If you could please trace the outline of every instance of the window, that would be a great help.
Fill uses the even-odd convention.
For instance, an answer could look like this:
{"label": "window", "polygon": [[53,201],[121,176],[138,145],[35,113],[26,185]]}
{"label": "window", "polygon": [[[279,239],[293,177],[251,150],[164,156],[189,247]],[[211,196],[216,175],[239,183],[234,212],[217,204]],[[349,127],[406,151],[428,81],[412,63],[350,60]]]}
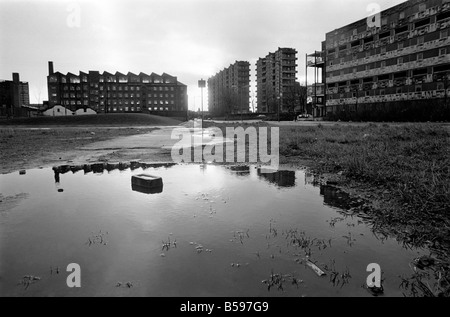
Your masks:
{"label": "window", "polygon": [[439,55],[442,56],[447,54],[447,52],[446,48],[441,48],[439,51]]}
{"label": "window", "polygon": [[445,31],[441,31],[440,34],[440,39],[444,39],[444,40],[448,38],[448,30],[443,30]]}
{"label": "window", "polygon": [[381,54],[385,54],[386,52],[386,47],[382,47],[381,50]]}
{"label": "window", "polygon": [[422,86],[420,85],[416,85],[415,90],[417,92],[422,92]]}
{"label": "window", "polygon": [[405,12],[400,12],[399,17],[399,19],[404,19],[405,17]]}
{"label": "window", "polygon": [[417,44],[419,45],[424,44],[424,37],[419,37],[418,39],[418,43]]}
{"label": "window", "polygon": [[385,18],[382,18],[381,23],[382,26],[384,26],[388,24],[388,20],[387,17],[383,17]]}
{"label": "window", "polygon": [[402,62],[404,62],[402,57],[401,57],[397,59],[397,64],[400,65],[404,63]]}
{"label": "window", "polygon": [[422,61],[423,59],[423,53],[418,53],[417,56],[417,61]]}
{"label": "window", "polygon": [[398,44],[398,49],[403,49],[404,48],[404,44],[405,43],[401,42],[399,43]]}
{"label": "window", "polygon": [[381,64],[381,68],[387,67],[386,66],[386,61],[382,61]]}
{"label": "window", "polygon": [[420,4],[419,7],[419,12],[422,12],[426,10],[426,3],[422,3],[424,4]]}

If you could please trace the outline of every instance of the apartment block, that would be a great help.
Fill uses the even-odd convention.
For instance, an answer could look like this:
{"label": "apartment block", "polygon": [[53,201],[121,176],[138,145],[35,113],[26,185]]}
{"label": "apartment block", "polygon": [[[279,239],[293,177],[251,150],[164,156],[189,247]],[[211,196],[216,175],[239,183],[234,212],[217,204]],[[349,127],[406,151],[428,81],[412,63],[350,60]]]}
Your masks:
{"label": "apartment block", "polygon": [[81,72],[77,75],[71,73],[63,74],[59,72],[54,72],[53,62],[49,62],[49,76],[47,77],[48,85],[49,107],[61,105],[73,111],[84,108],[90,108],[99,113],[134,112],[147,112],[170,116],[182,116],[186,114],[188,106],[187,86],[176,79],[178,78],[165,73],[161,75],[153,73],[149,75],[142,72],[138,75],[131,73],[123,74],[119,72],[112,73],[95,71]]}
{"label": "apartment block", "polygon": [[326,34],[325,47],[323,51],[326,73],[326,113],[331,114],[345,111],[354,112],[370,109],[377,105],[393,105],[400,103],[431,105],[430,101],[440,102],[450,96],[450,0],[410,0],[386,10],[378,16],[368,19],[363,19]]}
{"label": "apartment block", "polygon": [[235,63],[224,69],[208,79],[208,96],[209,112],[214,116],[218,116],[240,114],[249,112],[250,86],[250,63],[246,61],[236,61]]}
{"label": "apartment block", "polygon": [[267,113],[286,112],[293,111],[295,107],[294,102],[296,101],[292,97],[295,93],[296,88],[297,58],[296,56],[297,52],[294,48],[277,48],[279,49],[263,58],[259,58],[256,64],[257,86],[257,112],[262,113]]}
{"label": "apartment block", "polygon": [[0,81],[0,116],[22,116],[27,112],[22,110],[24,109],[22,108],[29,107],[30,102],[29,97],[29,87],[28,82],[24,82],[20,81],[20,77],[18,73],[13,73],[12,75],[13,79]]}

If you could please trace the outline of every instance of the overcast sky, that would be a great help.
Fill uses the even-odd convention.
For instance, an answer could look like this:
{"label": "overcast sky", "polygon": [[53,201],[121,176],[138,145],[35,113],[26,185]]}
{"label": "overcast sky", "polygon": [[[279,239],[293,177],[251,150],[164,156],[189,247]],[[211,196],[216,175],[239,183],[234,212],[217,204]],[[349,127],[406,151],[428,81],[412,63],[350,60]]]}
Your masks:
{"label": "overcast sky", "polygon": [[298,81],[305,82],[305,54],[319,50],[327,32],[367,17],[369,4],[377,3],[383,10],[403,2],[404,0],[147,0],[93,0],[87,1],[43,0],[0,0],[0,79],[10,80],[13,72],[19,72],[22,81],[29,81],[31,104],[47,99],[46,77],[48,73],[48,60],[54,61],[55,70],[63,73],[93,70],[115,72],[169,73],[188,86],[190,110],[200,107],[200,91],[197,87],[197,79],[206,79],[237,60],[245,60],[251,62],[252,80],[254,76],[256,60],[281,47],[295,47],[298,51]]}

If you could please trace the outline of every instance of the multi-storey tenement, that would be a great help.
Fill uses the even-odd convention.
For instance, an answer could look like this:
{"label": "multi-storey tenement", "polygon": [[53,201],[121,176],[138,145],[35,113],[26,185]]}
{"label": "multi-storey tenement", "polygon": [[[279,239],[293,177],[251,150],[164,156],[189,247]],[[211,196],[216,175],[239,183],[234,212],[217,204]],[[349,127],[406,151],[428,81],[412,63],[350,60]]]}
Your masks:
{"label": "multi-storey tenement", "polygon": [[236,61],[235,63],[224,69],[208,79],[208,98],[209,110],[212,115],[217,116],[239,114],[249,112],[250,84],[250,63],[246,61]]}
{"label": "multi-storey tenement", "polygon": [[411,0],[381,12],[379,23],[368,23],[366,18],[326,34],[325,58],[326,62],[326,102],[328,114],[346,111],[352,112],[374,109],[380,104],[393,106],[397,103],[408,101],[408,104],[418,104],[431,105],[430,101],[440,102],[450,96],[449,82],[450,76],[450,0]]}
{"label": "multi-storey tenement", "polygon": [[0,81],[0,115],[5,116],[21,116],[27,113],[21,110],[24,107],[29,107],[29,87],[28,82],[24,82],[20,81],[19,73],[13,73],[13,80],[8,80]]}
{"label": "multi-storey tenement", "polygon": [[295,94],[295,90],[297,59],[296,55],[297,51],[293,48],[279,48],[276,52],[270,53],[265,57],[258,60],[256,64],[257,80],[257,111],[261,113],[267,113],[286,112],[293,111],[295,107],[293,95]]}
{"label": "multi-storey tenement", "polygon": [[49,61],[48,91],[49,99],[49,106],[61,105],[73,111],[82,108],[90,108],[100,113],[129,112],[149,112],[167,115],[185,115],[188,106],[187,95],[187,86],[179,82],[176,77],[166,74],[158,75],[154,73],[148,75],[142,72],[138,75],[132,73],[124,74],[118,72],[114,73],[91,71],[87,73],[81,72],[77,75],[70,73],[64,75],[53,70],[53,63]]}

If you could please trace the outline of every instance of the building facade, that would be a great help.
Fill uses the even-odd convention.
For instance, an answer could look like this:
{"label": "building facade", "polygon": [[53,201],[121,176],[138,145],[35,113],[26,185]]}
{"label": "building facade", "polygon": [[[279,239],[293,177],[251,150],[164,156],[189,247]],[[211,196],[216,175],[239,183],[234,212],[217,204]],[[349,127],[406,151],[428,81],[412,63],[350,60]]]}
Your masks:
{"label": "building facade", "polygon": [[208,79],[208,98],[209,112],[214,116],[232,115],[245,113],[249,113],[250,87],[250,63],[246,61],[236,61],[235,63],[224,69]]}
{"label": "building facade", "polygon": [[139,112],[148,112],[162,115],[185,116],[188,108],[187,86],[179,82],[176,77],[164,73],[160,75],[153,73],[149,75],[142,72],[138,75],[132,73],[124,74],[118,72],[114,73],[91,71],[87,73],[81,72],[77,75],[70,73],[64,74],[53,71],[53,62],[49,62],[49,76],[47,77],[48,85],[49,107],[60,105],[72,111],[90,108],[98,113]]}
{"label": "building facade", "polygon": [[450,0],[410,0],[392,8],[382,11],[380,15],[358,21],[326,34],[325,48],[323,52],[326,65],[326,114],[349,112],[372,111],[381,105],[387,109],[392,108],[399,104],[429,106],[433,103],[447,103],[447,99],[450,95]]}
{"label": "building facade", "polygon": [[256,64],[257,90],[257,112],[262,113],[266,113],[285,112],[293,111],[295,107],[292,96],[295,92],[296,87],[297,59],[296,55],[297,51],[293,48],[279,48],[276,52],[270,53],[265,57],[258,60]]}
{"label": "building facade", "polygon": [[24,82],[20,81],[20,77],[18,73],[13,73],[13,80],[6,80],[0,81],[0,115],[12,117],[17,116],[24,116],[27,112],[23,109],[30,106],[29,93],[29,87],[28,82]]}

